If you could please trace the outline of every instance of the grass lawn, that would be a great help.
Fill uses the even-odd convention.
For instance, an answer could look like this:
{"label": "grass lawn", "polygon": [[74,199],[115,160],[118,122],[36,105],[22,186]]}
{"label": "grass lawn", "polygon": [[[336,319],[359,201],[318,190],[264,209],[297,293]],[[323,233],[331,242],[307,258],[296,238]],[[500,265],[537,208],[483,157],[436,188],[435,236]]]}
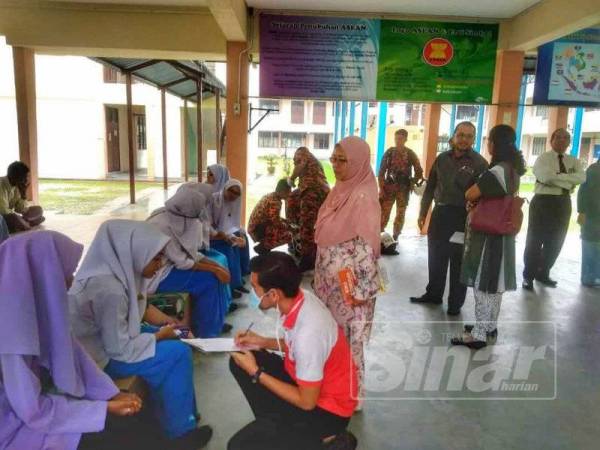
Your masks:
{"label": "grass lawn", "polygon": [[[60,214],[89,215],[94,213],[105,206],[109,202],[121,197],[129,195],[129,181],[97,180],[69,180],[41,179],[39,184],[40,198],[40,203],[46,210],[56,212]],[[161,182],[136,182],[136,192],[146,189],[163,187]]]}

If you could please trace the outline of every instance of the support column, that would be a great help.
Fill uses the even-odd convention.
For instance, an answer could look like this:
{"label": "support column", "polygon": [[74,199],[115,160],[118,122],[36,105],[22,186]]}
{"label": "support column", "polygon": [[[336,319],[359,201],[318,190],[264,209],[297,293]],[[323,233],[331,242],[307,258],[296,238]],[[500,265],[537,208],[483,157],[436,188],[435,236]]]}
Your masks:
{"label": "support column", "polygon": [[577,158],[579,157],[580,148],[581,142],[582,130],[582,126],[584,111],[584,107],[577,107],[575,110],[575,114],[574,121],[572,141],[571,148],[571,155]]}
{"label": "support column", "polygon": [[488,123],[488,127],[492,127],[499,124],[506,124],[516,128],[521,84],[523,73],[524,52],[520,51],[498,51],[496,63],[492,104],[489,109]]}
{"label": "support column", "polygon": [[215,95],[216,127],[216,133],[215,138],[216,144],[217,162],[220,162],[222,157],[221,139],[222,125],[221,121],[222,121],[221,113],[220,100],[220,94],[221,94],[219,89],[215,88]]}
{"label": "support column", "polygon": [[19,159],[30,167],[30,186],[27,191],[27,199],[37,203],[39,198],[37,138],[36,96],[35,75],[35,53],[33,49],[18,47],[13,47],[13,58],[18,131],[19,153]]}
{"label": "support column", "polygon": [[340,140],[346,137],[346,132],[347,112],[347,102],[343,101],[342,103],[341,120],[341,127]]}
{"label": "support column", "polygon": [[481,149],[483,134],[483,127],[485,116],[485,105],[481,104],[479,106],[477,122],[476,139],[476,145],[475,150],[479,153],[481,153]]}
{"label": "support column", "polygon": [[162,136],[162,150],[163,172],[163,188],[165,191],[168,190],[168,170],[167,163],[168,165],[167,154],[167,139],[166,104],[166,92],[165,88],[161,88],[161,114]]}
{"label": "support column", "polygon": [[247,149],[248,129],[248,110],[249,64],[246,42],[229,42],[227,44],[227,101],[226,118],[227,151],[226,160],[232,177],[240,180],[244,187],[242,195],[242,222],[245,223],[248,147]]}
{"label": "support column", "polygon": [[457,106],[456,104],[452,104],[451,108],[449,126],[449,131],[448,136],[453,136],[456,120],[456,116]]}
{"label": "support column", "polygon": [[184,144],[184,157],[183,161],[184,179],[186,182],[189,181],[189,141],[188,130],[189,118],[188,103],[187,99],[184,99],[184,105],[183,103],[184,113],[184,134],[183,138]]}
{"label": "support column", "polygon": [[350,105],[349,127],[349,134],[350,136],[354,136],[355,132],[355,120],[356,102],[352,101]]}
{"label": "support column", "polygon": [[[422,165],[424,170],[425,178],[428,178],[437,155],[439,129],[439,125],[441,113],[441,104],[427,104],[424,123],[424,139],[422,159]],[[430,214],[429,212],[424,226],[420,233],[423,235],[427,234],[430,218]]]}
{"label": "support column", "polygon": [[548,117],[547,140],[547,147],[549,150],[550,146],[551,137],[555,130],[562,128],[567,130],[568,126],[568,118],[569,108],[564,106],[559,106],[555,107],[548,107]]}
{"label": "support column", "polygon": [[360,136],[362,139],[366,139],[367,132],[368,110],[368,102],[362,102],[361,105],[361,123]]}
{"label": "support column", "polygon": [[196,100],[197,112],[196,116],[197,120],[197,134],[196,138],[197,148],[197,178],[198,182],[202,182],[203,164],[203,130],[202,107],[202,95],[203,85],[202,81],[197,81],[197,91]]}
{"label": "support column", "polygon": [[388,105],[385,101],[379,103],[379,118],[377,138],[377,149],[376,170],[378,174],[380,166],[385,150],[386,131],[387,125],[387,115]]}
{"label": "support column", "polygon": [[135,159],[134,136],[133,118],[132,95],[132,77],[131,73],[126,73],[126,88],[127,110],[127,119],[128,141],[128,151],[129,171],[130,193],[130,203],[133,204],[136,202],[135,182]]}
{"label": "support column", "polygon": [[334,144],[338,142],[339,140],[339,133],[340,125],[339,127],[340,107],[340,103],[341,102],[337,101],[334,104]]}

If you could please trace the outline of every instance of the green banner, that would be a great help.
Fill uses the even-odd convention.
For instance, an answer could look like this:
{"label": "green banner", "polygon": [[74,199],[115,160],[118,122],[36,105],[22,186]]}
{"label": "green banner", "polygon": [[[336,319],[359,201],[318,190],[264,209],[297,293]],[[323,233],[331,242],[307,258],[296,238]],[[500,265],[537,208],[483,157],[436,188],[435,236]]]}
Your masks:
{"label": "green banner", "polygon": [[378,100],[459,103],[491,103],[495,69],[498,31],[498,24],[447,23],[416,21],[403,21],[381,20],[381,27],[376,95]]}

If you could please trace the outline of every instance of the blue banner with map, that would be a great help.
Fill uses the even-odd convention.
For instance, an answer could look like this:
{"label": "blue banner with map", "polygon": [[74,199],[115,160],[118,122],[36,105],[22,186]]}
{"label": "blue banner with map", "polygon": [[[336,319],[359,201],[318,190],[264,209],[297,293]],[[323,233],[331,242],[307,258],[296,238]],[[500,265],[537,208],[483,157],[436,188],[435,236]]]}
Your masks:
{"label": "blue banner with map", "polygon": [[600,106],[600,28],[588,28],[539,47],[533,100],[534,104],[578,106]]}

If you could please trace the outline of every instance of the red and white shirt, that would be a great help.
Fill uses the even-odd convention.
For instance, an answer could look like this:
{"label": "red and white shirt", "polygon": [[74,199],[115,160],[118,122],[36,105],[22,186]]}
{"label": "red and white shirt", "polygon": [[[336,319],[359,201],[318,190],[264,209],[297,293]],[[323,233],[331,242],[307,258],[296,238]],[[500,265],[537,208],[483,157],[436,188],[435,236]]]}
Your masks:
{"label": "red and white shirt", "polygon": [[343,332],[327,308],[314,294],[300,290],[289,313],[283,317],[284,338],[287,346],[284,362],[285,370],[299,386],[321,386],[317,406],[329,412],[344,417],[349,417],[353,414],[357,404],[358,388],[357,371],[348,342]]}

